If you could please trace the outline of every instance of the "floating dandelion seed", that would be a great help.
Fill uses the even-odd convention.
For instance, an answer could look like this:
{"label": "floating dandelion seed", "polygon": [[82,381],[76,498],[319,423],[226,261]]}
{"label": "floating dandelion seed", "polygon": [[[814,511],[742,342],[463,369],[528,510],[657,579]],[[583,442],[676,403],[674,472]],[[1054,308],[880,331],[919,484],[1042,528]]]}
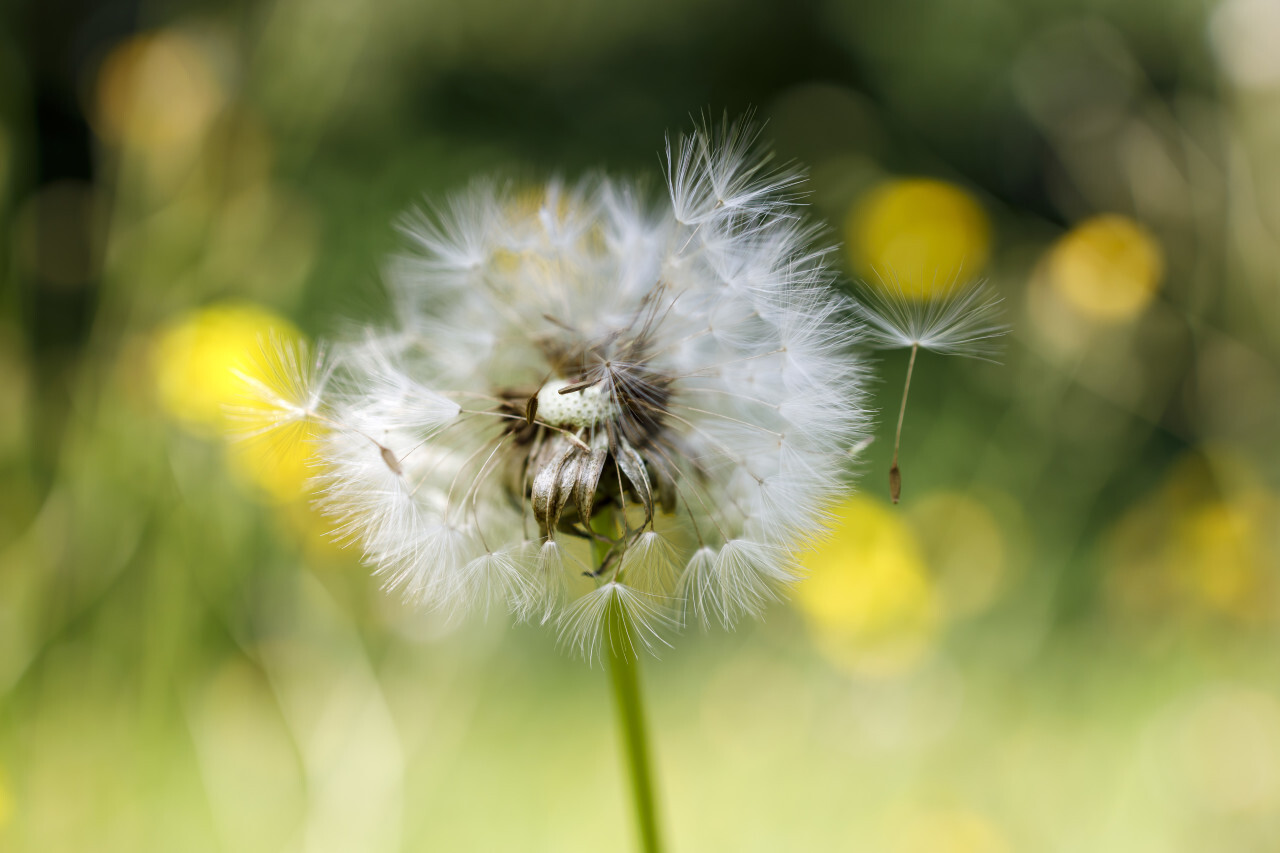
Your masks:
{"label": "floating dandelion seed", "polygon": [[669,199],[655,208],[629,183],[600,178],[569,186],[553,180],[531,205],[529,194],[479,183],[431,215],[415,213],[401,223],[413,250],[388,267],[396,318],[318,356],[287,349],[273,358],[288,369],[277,387],[255,382],[257,402],[247,409],[268,431],[304,419],[320,424],[321,501],[387,583],[418,602],[453,612],[501,602],[520,617],[557,623],[564,642],[590,656],[600,651],[608,614],[618,610],[634,650],[653,647],[670,613],[686,610],[726,625],[760,610],[796,577],[793,548],[822,525],[825,509],[844,488],[849,449],[865,432],[864,369],[854,352],[858,328],[852,303],[832,289],[826,249],[811,249],[816,230],[802,221],[792,195],[800,176],[755,152],[751,129],[726,123],[667,144]]}
{"label": "floating dandelion seed", "polygon": [[894,279],[874,285],[862,285],[856,310],[866,326],[866,339],[871,346],[884,349],[911,348],[895,435],[893,458],[889,474],[891,501],[898,504],[901,494],[901,473],[898,462],[899,446],[909,390],[918,351],[924,349],[940,354],[992,360],[998,351],[999,338],[1008,332],[1008,326],[1001,322],[1001,298],[984,283],[950,283],[944,287],[919,294],[908,294]]}

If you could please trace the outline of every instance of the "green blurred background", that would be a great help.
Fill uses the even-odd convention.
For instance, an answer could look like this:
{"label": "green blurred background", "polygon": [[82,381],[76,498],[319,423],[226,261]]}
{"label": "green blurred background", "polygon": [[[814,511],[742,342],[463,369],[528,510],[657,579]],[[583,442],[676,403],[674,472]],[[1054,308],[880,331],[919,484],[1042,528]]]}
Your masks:
{"label": "green blurred background", "polygon": [[[381,317],[380,263],[398,245],[392,222],[404,208],[490,173],[522,182],[597,169],[646,177],[660,193],[663,133],[690,128],[693,116],[755,109],[778,153],[810,166],[812,213],[830,223],[847,279],[887,270],[921,292],[950,277],[985,277],[1004,297],[1012,330],[1000,365],[921,355],[903,437],[904,502],[891,508],[885,481],[893,425],[882,423],[861,479],[795,599],[733,633],[688,630],[645,669],[665,827],[676,851],[860,850],[905,853],[1280,851],[1280,20],[1276,0],[801,0],[796,3],[370,0],[28,2],[0,10],[0,791],[0,849],[20,851],[626,851],[632,831],[603,673],[559,652],[551,632],[495,617],[452,625],[386,597],[352,554],[329,544],[303,493],[304,459],[272,466],[223,440],[229,369],[269,329],[311,337],[343,332],[339,319]],[[906,353],[882,356],[876,406],[895,414]]]}

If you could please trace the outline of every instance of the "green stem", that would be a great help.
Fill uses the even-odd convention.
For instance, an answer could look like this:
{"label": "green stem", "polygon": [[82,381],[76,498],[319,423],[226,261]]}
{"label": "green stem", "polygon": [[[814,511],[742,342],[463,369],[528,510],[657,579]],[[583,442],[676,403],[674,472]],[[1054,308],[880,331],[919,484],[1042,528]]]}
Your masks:
{"label": "green stem", "polygon": [[[660,853],[662,847],[659,838],[652,771],[649,754],[648,738],[640,691],[638,655],[633,643],[633,628],[622,606],[615,599],[610,602],[606,616],[608,666],[623,749],[629,777],[641,853]],[[604,513],[593,522],[592,529],[613,535],[614,520],[611,513]],[[593,556],[597,566],[602,565],[610,546],[597,542],[593,544]]]}
{"label": "green stem", "polygon": [[617,719],[623,741],[623,749],[628,767],[641,852],[646,853],[659,853],[661,846],[659,839],[647,734],[640,693],[637,653],[632,648],[625,614],[615,601],[609,608],[609,657],[608,664],[617,712]]}

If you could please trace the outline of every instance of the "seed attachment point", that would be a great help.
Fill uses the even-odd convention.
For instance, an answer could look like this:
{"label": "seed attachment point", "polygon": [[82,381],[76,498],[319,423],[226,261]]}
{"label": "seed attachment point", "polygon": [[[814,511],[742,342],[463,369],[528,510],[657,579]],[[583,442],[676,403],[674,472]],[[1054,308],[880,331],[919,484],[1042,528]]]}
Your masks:
{"label": "seed attachment point", "polygon": [[395,475],[403,477],[404,473],[402,465],[392,450],[385,446],[379,444],[380,454],[384,462]]}

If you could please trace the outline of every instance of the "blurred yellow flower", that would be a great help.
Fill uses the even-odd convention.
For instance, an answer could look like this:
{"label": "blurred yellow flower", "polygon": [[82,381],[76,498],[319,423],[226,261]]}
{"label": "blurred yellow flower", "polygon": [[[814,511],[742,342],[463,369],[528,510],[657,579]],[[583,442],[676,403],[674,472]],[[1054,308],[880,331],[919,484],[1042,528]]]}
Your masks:
{"label": "blurred yellow flower", "polygon": [[939,625],[939,609],[936,593],[910,528],[883,504],[857,494],[835,509],[831,535],[802,558],[810,576],[797,587],[796,599],[811,628],[821,650],[838,663],[863,675],[887,675],[906,670],[919,661],[934,641]]}
{"label": "blurred yellow flower", "polygon": [[1212,617],[1249,625],[1276,621],[1277,615],[1276,594],[1280,551],[1274,532],[1280,528],[1280,497],[1257,483],[1228,488],[1202,456],[1192,456],[1177,464],[1162,487],[1123,516],[1110,534],[1108,545],[1110,560],[1107,590],[1110,600],[1128,622],[1135,615],[1152,619]]}
{"label": "blurred yellow flower", "polygon": [[1145,309],[1159,288],[1164,265],[1162,252],[1154,237],[1141,225],[1123,216],[1107,214],[1086,220],[1061,237],[1050,250],[1047,258],[1049,279],[1054,289],[1075,309],[1091,319],[1118,322],[1132,319]]}
{"label": "blurred yellow flower", "polygon": [[1010,563],[1006,556],[1006,545],[1001,526],[989,508],[976,498],[960,492],[931,492],[911,505],[909,516],[938,587],[939,601],[949,618],[972,616],[983,612],[997,600],[1008,584]]}
{"label": "blurred yellow flower", "polygon": [[[269,383],[279,366],[272,363],[273,348],[266,345],[269,339],[285,343],[302,342],[302,334],[286,319],[262,307],[244,302],[210,306],[184,315],[158,331],[152,345],[152,361],[157,398],[164,411],[199,435],[215,435],[235,430],[227,410],[247,404],[245,375]],[[231,460],[236,471],[278,501],[300,497],[312,472],[311,424],[298,424],[294,429],[274,433],[269,440],[249,440],[232,445]]]}
{"label": "blurred yellow flower", "polygon": [[226,96],[209,56],[201,44],[174,29],[133,36],[114,47],[102,63],[97,80],[97,130],[108,142],[144,147],[189,146],[197,140],[224,105]]}
{"label": "blurred yellow flower", "polygon": [[846,239],[855,266],[872,281],[883,280],[895,282],[907,297],[925,298],[946,290],[958,281],[976,276],[985,267],[990,249],[990,223],[984,211],[972,195],[956,185],[933,179],[914,178],[889,181],[873,189],[853,207],[846,224]]}
{"label": "blurred yellow flower", "polygon": [[251,369],[253,358],[271,334],[296,341],[302,336],[288,320],[262,307],[247,303],[231,303],[211,306],[185,314],[161,329],[155,337],[152,353],[158,400],[167,413],[197,429],[220,431],[227,426],[226,407],[242,402],[245,395],[243,380],[235,373],[237,369]]}

